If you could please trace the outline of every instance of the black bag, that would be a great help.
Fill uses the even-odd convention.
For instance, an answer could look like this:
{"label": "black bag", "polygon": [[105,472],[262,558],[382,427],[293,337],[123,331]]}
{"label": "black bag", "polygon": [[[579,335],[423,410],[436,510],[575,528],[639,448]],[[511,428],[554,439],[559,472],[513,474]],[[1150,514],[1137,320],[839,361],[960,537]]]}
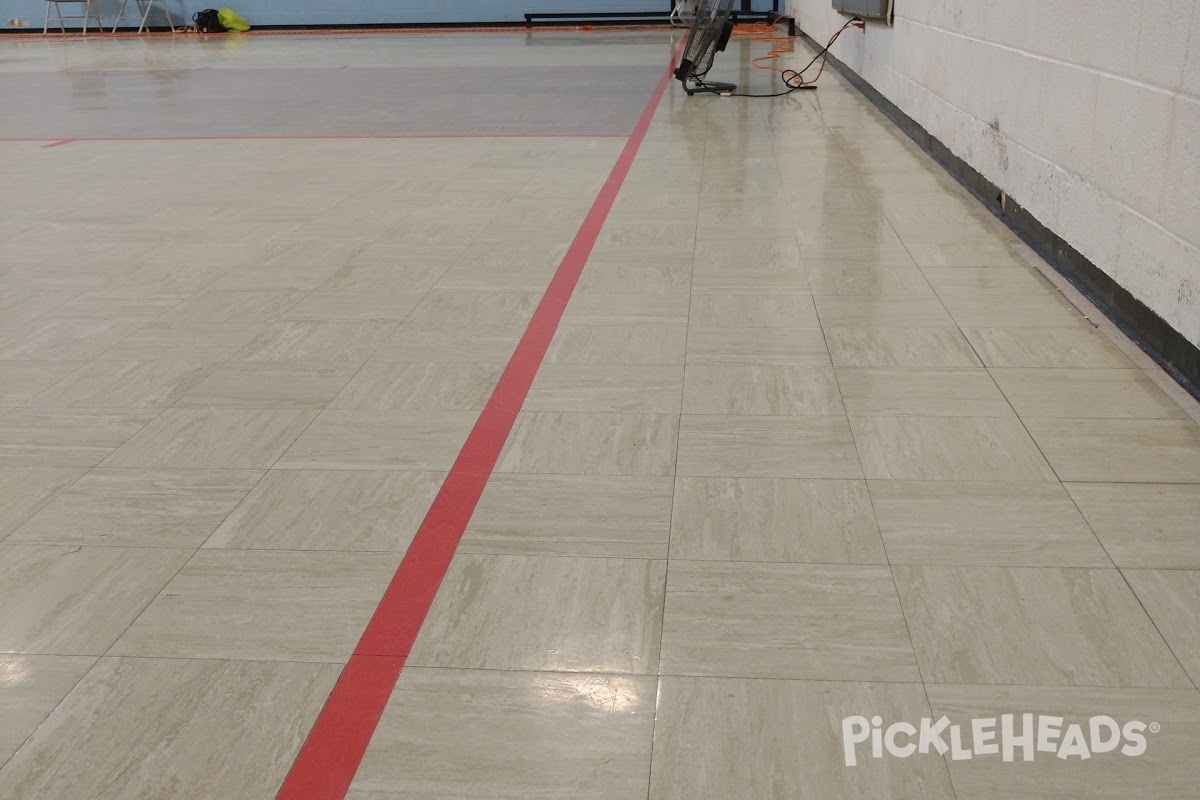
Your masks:
{"label": "black bag", "polygon": [[193,16],[193,20],[197,31],[202,33],[223,32],[226,30],[219,20],[219,15],[217,9],[207,9],[196,12]]}

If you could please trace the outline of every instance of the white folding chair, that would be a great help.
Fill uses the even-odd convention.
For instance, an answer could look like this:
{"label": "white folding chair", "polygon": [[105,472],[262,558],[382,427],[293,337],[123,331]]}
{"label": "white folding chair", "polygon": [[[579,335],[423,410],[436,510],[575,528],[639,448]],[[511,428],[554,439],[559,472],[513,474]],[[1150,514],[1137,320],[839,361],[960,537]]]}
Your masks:
{"label": "white folding chair", "polygon": [[[148,16],[153,7],[155,0],[135,0],[137,6],[140,13],[140,22],[138,30],[139,34],[143,32],[146,26]],[[122,0],[113,31],[115,33],[121,22],[125,18],[124,11],[128,0]],[[174,27],[170,12],[164,2],[162,6],[162,11],[166,16],[168,26],[173,29]]]}
{"label": "white folding chair", "polygon": [[[50,18],[50,7],[54,6],[61,32],[66,34],[65,21],[70,20],[80,20],[82,24],[82,32],[86,37],[89,21],[94,19],[98,28],[102,33],[103,29],[98,2],[93,7],[93,0],[46,0],[46,8],[43,35],[47,35]],[[61,8],[63,3],[83,4],[83,15],[63,15]]]}

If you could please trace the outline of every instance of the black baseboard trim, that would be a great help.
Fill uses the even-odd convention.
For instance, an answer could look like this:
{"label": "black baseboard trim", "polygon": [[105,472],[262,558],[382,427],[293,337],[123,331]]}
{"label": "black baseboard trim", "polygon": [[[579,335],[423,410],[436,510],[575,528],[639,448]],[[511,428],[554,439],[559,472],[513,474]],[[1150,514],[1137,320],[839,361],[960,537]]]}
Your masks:
{"label": "black baseboard trim", "polygon": [[[827,62],[919,146],[1065,278],[1196,399],[1200,401],[1200,349],[1104,272],[963,160],[844,63],[830,54]],[[815,51],[822,46],[801,30],[798,35]]]}

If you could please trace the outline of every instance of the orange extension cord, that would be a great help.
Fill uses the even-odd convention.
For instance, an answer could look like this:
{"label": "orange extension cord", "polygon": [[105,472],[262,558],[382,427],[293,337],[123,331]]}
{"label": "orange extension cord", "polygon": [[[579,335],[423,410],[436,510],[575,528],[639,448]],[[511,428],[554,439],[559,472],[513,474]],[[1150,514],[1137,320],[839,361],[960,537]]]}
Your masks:
{"label": "orange extension cord", "polygon": [[817,75],[810,80],[805,79],[801,72],[784,69],[773,63],[785,55],[795,52],[793,37],[775,34],[777,23],[761,22],[734,26],[734,36],[748,36],[752,42],[769,44],[771,48],[767,54],[755,58],[750,62],[756,69],[774,72],[780,75],[784,83],[791,88],[815,84],[822,74],[828,59],[829,49],[841,34],[849,27],[865,28],[861,21],[852,20],[832,35],[821,57]]}

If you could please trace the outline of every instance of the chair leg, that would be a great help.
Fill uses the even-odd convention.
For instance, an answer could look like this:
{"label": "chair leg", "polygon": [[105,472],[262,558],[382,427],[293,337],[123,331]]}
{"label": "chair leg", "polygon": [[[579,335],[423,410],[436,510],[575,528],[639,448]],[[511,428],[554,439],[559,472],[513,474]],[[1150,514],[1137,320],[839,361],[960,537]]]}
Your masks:
{"label": "chair leg", "polygon": [[51,4],[50,0],[46,0],[46,4],[44,21],[43,36],[48,35],[48,27],[50,16],[50,8]]}
{"label": "chair leg", "polygon": [[61,4],[57,2],[54,2],[55,7],[60,27],[60,31],[65,35],[66,33],[65,24],[65,20],[61,12]]}
{"label": "chair leg", "polygon": [[164,1],[161,5],[161,9],[164,15],[168,27],[173,33],[174,29],[174,22],[171,14],[169,5]]}
{"label": "chair leg", "polygon": [[82,23],[82,35],[86,37],[91,16],[91,0],[85,0],[84,9],[84,13]]}
{"label": "chair leg", "polygon": [[120,24],[124,17],[124,9],[125,9],[127,0],[122,0],[113,26],[112,33],[116,33]]}
{"label": "chair leg", "polygon": [[[145,7],[142,14],[138,33],[140,34],[145,30],[149,14],[153,6],[153,0],[147,0]],[[139,7],[141,4],[140,0],[139,1]]]}

